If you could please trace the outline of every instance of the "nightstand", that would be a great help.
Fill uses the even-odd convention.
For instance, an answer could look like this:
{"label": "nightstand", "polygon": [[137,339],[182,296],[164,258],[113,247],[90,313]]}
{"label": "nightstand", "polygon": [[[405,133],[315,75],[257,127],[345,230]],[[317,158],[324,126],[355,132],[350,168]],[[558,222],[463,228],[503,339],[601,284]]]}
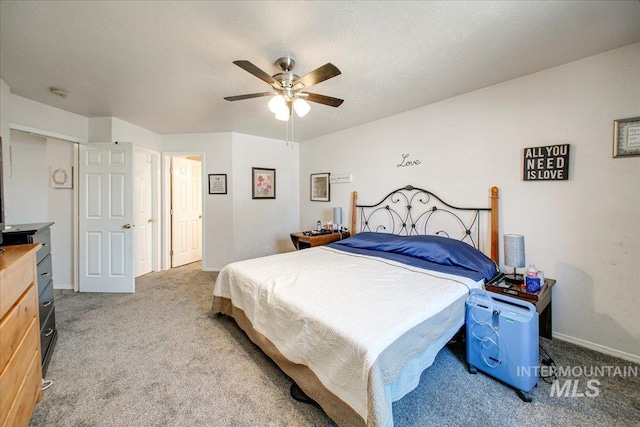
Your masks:
{"label": "nightstand", "polygon": [[541,292],[535,293],[531,293],[521,290],[519,286],[515,286],[503,287],[495,285],[489,285],[485,287],[487,291],[503,294],[530,302],[534,305],[539,316],[539,335],[545,338],[552,339],[552,303],[551,305],[552,294],[551,289],[555,284],[557,280],[545,278],[545,285]]}
{"label": "nightstand", "polygon": [[302,232],[292,233],[290,234],[294,247],[298,250],[304,249],[312,247],[321,246],[349,237],[350,233],[346,231],[340,233],[338,232],[319,234],[305,234]]}

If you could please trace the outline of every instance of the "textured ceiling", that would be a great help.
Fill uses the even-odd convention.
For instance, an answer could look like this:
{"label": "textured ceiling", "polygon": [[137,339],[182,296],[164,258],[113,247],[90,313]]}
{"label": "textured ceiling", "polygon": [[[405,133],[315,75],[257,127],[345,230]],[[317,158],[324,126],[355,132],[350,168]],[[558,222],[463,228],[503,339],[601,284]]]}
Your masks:
{"label": "textured ceiling", "polygon": [[[275,59],[291,55],[297,62],[295,74],[302,75],[330,61],[342,71],[342,75],[314,86],[311,91],[345,99],[338,109],[314,103],[308,116],[294,121],[294,141],[304,141],[595,54],[640,41],[640,1],[608,1],[420,2],[304,1],[286,2],[86,1],[0,1],[0,76],[17,95],[88,117],[113,116],[161,134],[172,133],[235,132],[284,139],[286,127],[267,110],[268,97],[229,102],[222,97],[270,90],[267,84],[232,64],[232,60],[247,59],[270,74],[276,74]],[[49,93],[51,85],[68,90],[69,96],[64,100]]]}

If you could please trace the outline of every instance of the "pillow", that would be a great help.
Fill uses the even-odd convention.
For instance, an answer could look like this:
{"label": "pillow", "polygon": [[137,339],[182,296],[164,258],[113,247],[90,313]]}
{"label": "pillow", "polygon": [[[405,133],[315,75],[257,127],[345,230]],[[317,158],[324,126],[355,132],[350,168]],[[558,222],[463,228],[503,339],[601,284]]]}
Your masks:
{"label": "pillow", "polygon": [[443,265],[459,267],[481,273],[487,281],[494,277],[498,271],[496,263],[481,252],[465,242],[445,237],[433,235],[423,236],[399,236],[385,233],[363,232],[341,241],[335,242],[337,244],[357,248],[388,252],[405,255]]}

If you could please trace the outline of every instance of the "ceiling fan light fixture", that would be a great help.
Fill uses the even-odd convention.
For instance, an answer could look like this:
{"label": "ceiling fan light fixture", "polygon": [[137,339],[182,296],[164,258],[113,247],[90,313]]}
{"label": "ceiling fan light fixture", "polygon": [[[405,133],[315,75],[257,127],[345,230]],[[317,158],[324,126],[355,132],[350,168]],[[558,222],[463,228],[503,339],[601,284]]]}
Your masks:
{"label": "ceiling fan light fixture", "polygon": [[275,114],[277,114],[281,111],[286,108],[286,102],[283,96],[279,94],[274,96],[273,96],[269,102],[268,105],[269,110]]}
{"label": "ceiling fan light fixture", "polygon": [[275,117],[276,119],[281,121],[285,121],[285,122],[289,120],[290,113],[288,108],[285,104],[284,108],[275,113]]}
{"label": "ceiling fan light fixture", "polygon": [[293,107],[296,112],[297,115],[302,118],[303,117],[307,114],[308,114],[311,108],[310,104],[306,101],[305,100],[297,97],[293,103]]}
{"label": "ceiling fan light fixture", "polygon": [[234,64],[271,86],[271,92],[252,93],[243,95],[224,97],[226,101],[235,101],[263,97],[270,97],[268,104],[269,110],[275,114],[276,119],[287,122],[295,110],[297,116],[302,117],[309,113],[311,106],[307,101],[327,105],[333,107],[339,107],[345,100],[315,93],[301,92],[312,86],[342,74],[334,64],[328,63],[300,77],[292,72],[296,62],[290,57],[278,58],[276,64],[283,71],[272,76],[247,60],[239,60],[233,61]]}

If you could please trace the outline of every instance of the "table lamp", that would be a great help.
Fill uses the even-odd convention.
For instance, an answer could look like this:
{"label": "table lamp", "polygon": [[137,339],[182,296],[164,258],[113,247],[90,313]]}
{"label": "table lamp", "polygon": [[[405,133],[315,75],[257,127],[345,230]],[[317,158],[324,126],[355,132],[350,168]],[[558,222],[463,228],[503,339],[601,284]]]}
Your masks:
{"label": "table lamp", "polygon": [[522,285],[524,282],[524,276],[516,273],[516,268],[525,268],[525,257],[524,236],[516,234],[504,234],[504,258],[505,266],[513,268],[513,274],[506,274],[505,277],[506,282],[513,285]]}
{"label": "table lamp", "polygon": [[342,208],[340,207],[334,207],[333,210],[333,222],[336,226],[337,227],[337,231],[340,232],[342,231]]}

